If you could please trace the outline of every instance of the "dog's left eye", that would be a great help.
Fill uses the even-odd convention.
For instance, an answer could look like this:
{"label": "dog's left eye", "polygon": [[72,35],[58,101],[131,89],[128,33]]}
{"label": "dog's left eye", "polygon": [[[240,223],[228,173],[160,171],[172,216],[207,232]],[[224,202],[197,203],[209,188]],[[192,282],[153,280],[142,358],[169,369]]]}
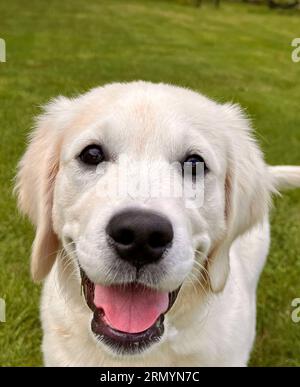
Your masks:
{"label": "dog's left eye", "polygon": [[89,145],[91,146],[87,146],[80,154],[79,157],[82,162],[89,165],[97,165],[104,160],[104,154],[102,148],[98,145]]}
{"label": "dog's left eye", "polygon": [[192,169],[192,173],[193,177],[195,177],[197,172],[197,166],[199,163],[203,163],[204,165],[204,172],[206,173],[208,170],[208,168],[203,158],[199,155],[194,154],[196,155],[191,155],[186,158],[183,163],[183,173],[184,171],[184,166],[187,165],[191,165]]}

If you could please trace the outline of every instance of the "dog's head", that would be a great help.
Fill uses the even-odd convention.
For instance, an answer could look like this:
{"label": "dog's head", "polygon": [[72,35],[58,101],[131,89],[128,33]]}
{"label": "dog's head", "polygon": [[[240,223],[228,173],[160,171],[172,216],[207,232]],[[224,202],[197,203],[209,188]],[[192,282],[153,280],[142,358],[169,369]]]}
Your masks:
{"label": "dog's head", "polygon": [[224,288],[229,271],[229,250],[233,240],[262,220],[267,212],[271,185],[266,166],[249,128],[249,123],[238,106],[218,104],[194,92],[169,85],[135,82],[127,84],[114,84],[95,89],[75,99],[58,98],[46,106],[45,113],[39,118],[26,152],[20,163],[17,184],[20,206],[37,227],[32,253],[32,275],[35,280],[41,280],[49,273],[59,251],[62,247],[77,269],[79,289],[81,280],[86,300],[93,313],[91,329],[104,344],[124,353],[140,351],[160,340],[164,331],[164,318],[168,320],[169,312],[179,292],[180,296],[172,309],[179,309],[190,300],[186,296],[192,289],[219,292]]}

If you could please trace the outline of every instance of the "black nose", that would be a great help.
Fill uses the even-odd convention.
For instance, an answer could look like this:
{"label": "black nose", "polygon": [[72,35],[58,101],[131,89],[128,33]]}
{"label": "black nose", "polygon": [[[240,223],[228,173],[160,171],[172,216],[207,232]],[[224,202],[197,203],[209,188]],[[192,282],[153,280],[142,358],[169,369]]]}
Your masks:
{"label": "black nose", "polygon": [[131,263],[138,268],[144,265],[158,261],[162,256],[164,252],[171,244],[173,237],[173,230],[172,225],[166,217],[160,215],[149,211],[148,210],[127,210],[117,214],[112,217],[107,226],[106,231],[110,237],[119,256],[123,259]]}

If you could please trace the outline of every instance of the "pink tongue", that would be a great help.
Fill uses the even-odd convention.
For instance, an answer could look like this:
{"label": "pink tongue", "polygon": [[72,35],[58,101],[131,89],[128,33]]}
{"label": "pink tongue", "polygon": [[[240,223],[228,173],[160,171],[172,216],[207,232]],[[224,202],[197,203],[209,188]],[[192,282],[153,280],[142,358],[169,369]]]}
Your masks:
{"label": "pink tongue", "polygon": [[123,286],[115,286],[107,287],[99,285],[95,285],[94,298],[94,303],[97,309],[102,308],[105,315],[105,320],[113,329],[129,333],[138,333],[146,330],[153,325],[160,315],[164,313],[168,308],[169,300],[168,293],[160,292],[134,284]]}

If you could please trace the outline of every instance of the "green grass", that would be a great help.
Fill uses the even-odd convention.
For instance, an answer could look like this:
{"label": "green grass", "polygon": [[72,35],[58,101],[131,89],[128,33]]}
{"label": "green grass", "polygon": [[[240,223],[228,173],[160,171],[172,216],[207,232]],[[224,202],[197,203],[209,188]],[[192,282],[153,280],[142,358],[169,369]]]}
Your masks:
{"label": "green grass", "polygon": [[[223,2],[219,10],[208,4],[200,9],[170,1],[145,1],[99,0],[95,1],[73,0],[31,1],[11,0],[0,4],[1,25],[0,36],[7,41],[7,63],[0,63],[0,128],[1,132],[0,175],[1,192],[0,203],[0,294],[7,302],[7,322],[0,324],[0,365],[41,365],[40,341],[41,335],[38,312],[40,288],[31,283],[29,272],[29,254],[33,231],[28,222],[19,217],[11,192],[16,164],[25,147],[25,139],[39,106],[57,94],[71,95],[108,82],[140,79],[169,82],[199,90],[220,101],[234,100],[246,107],[257,129],[258,137],[268,162],[275,164],[300,164],[300,123],[299,100],[300,65],[291,61],[291,41],[300,35],[300,13],[271,12],[265,7]],[[251,362],[252,366],[300,366],[300,324],[291,323],[291,300],[300,296],[300,221],[300,191],[293,191],[276,200],[272,218],[272,245],[270,257],[259,286],[257,339]]]}

